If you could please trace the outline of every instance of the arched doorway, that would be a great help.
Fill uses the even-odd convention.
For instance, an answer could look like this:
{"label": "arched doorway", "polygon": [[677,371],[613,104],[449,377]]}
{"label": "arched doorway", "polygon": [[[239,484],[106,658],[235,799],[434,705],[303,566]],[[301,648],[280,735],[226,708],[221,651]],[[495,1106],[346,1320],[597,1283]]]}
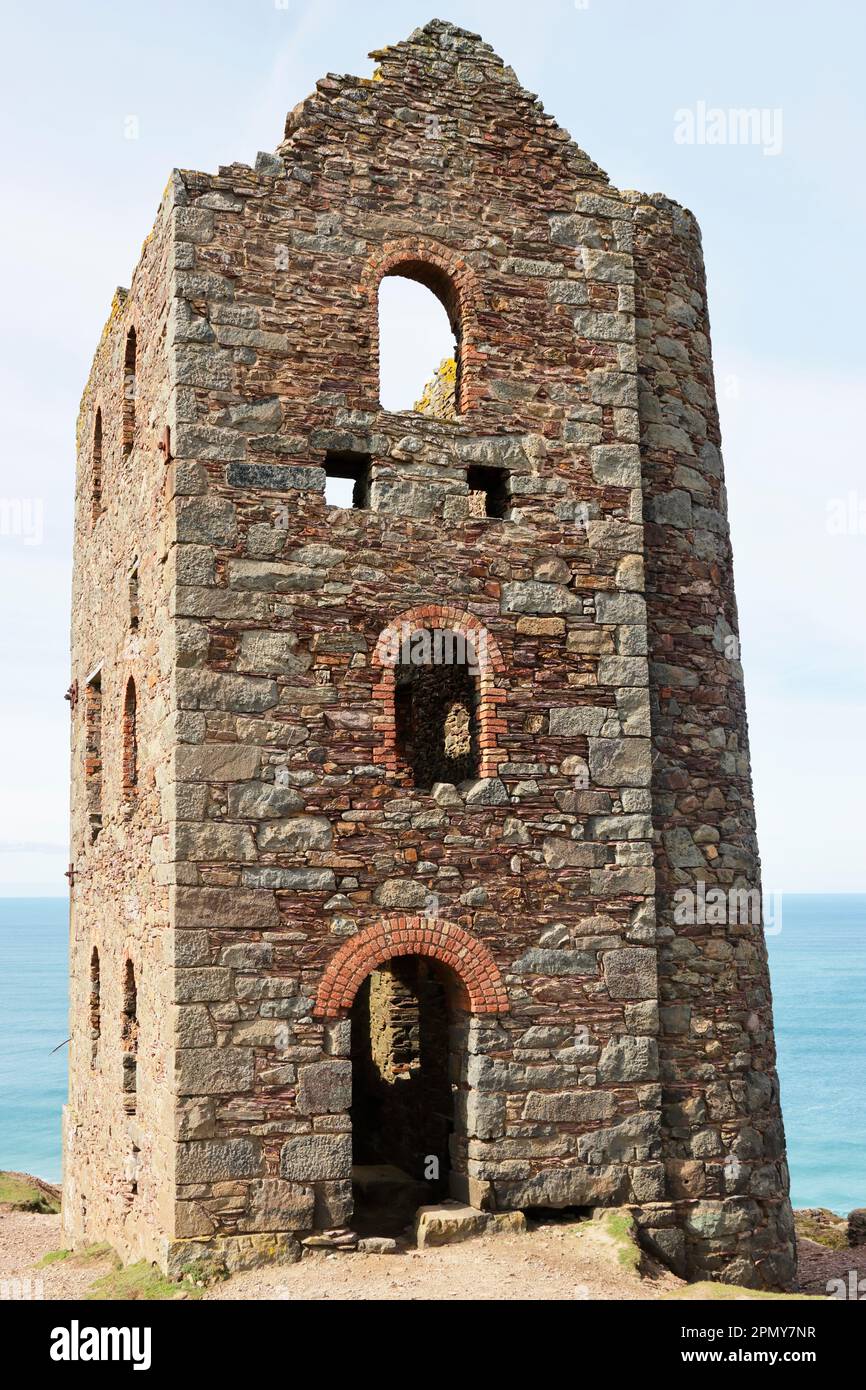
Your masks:
{"label": "arched doorway", "polygon": [[411,1220],[417,1206],[438,1200],[466,1184],[468,1158],[467,1115],[470,1032],[473,1016],[507,1014],[508,997],[499,969],[485,944],[460,926],[432,917],[401,915],[387,917],[353,935],[335,952],[322,973],[313,1012],[318,1019],[350,1020],[352,1167],[355,1228],[364,1234],[396,1235]]}
{"label": "arched doorway", "polygon": [[398,1234],[419,1205],[447,1198],[456,1101],[461,1082],[461,1011],[454,1006],[455,984],[446,967],[427,957],[408,955],[388,960],[369,973],[357,992],[351,1012],[353,1198],[356,1228],[380,1234]]}

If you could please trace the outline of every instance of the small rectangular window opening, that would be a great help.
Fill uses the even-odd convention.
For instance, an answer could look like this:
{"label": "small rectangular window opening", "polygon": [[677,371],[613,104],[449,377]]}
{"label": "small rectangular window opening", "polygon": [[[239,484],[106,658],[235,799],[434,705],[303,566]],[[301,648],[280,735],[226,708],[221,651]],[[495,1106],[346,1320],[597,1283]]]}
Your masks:
{"label": "small rectangular window opening", "polygon": [[125,1161],[125,1174],[128,1184],[127,1196],[131,1200],[138,1196],[138,1184],[141,1160],[139,1148],[133,1141],[130,1152]]}
{"label": "small rectangular window opening", "polygon": [[483,517],[503,519],[508,516],[511,504],[508,470],[498,468],[478,466],[467,468],[467,481],[470,498],[470,515],[474,517]]}
{"label": "small rectangular window opening", "polygon": [[369,454],[349,451],[329,451],[326,455],[324,467],[326,475],[325,500],[327,505],[345,508],[366,509],[370,506],[371,459]]}

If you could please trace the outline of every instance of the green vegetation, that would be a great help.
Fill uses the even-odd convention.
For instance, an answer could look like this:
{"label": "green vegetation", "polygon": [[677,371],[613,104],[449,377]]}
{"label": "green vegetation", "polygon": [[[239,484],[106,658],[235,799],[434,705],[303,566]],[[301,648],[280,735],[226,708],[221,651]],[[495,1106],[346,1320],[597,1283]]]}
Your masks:
{"label": "green vegetation", "polygon": [[113,1267],[119,1267],[120,1261],[110,1245],[106,1243],[100,1243],[75,1251],[63,1248],[47,1252],[35,1268],[43,1268],[61,1261],[69,1261],[70,1265],[80,1267],[107,1259],[111,1260]]}
{"label": "green vegetation", "polygon": [[637,1238],[637,1229],[633,1219],[628,1212],[616,1209],[608,1209],[600,1216],[599,1221],[605,1233],[615,1244],[618,1263],[629,1272],[638,1275],[640,1271],[642,1255]]}
{"label": "green vegetation", "polygon": [[71,1256],[72,1252],[67,1249],[60,1249],[47,1252],[42,1258],[33,1268],[39,1269],[44,1268],[52,1264],[65,1260]]}
{"label": "green vegetation", "polygon": [[787,1294],[750,1289],[740,1286],[702,1281],[662,1295],[663,1299],[671,1300],[702,1301],[781,1300],[797,1300],[814,1299],[825,1301],[821,1295]]}
{"label": "green vegetation", "polygon": [[96,1280],[85,1297],[89,1301],[103,1301],[172,1300],[180,1298],[197,1299],[201,1297],[202,1290],[190,1281],[174,1282],[168,1279],[154,1266],[144,1260],[134,1265],[112,1271]]}
{"label": "green vegetation", "polygon": [[57,1214],[60,1210],[60,1200],[56,1190],[49,1185],[19,1173],[0,1171],[0,1205],[5,1205],[16,1211],[36,1212],[46,1214]]}
{"label": "green vegetation", "polygon": [[847,1219],[825,1208],[798,1210],[794,1212],[795,1228],[798,1237],[806,1238],[834,1250],[848,1249]]}
{"label": "green vegetation", "polygon": [[199,1288],[229,1279],[229,1271],[225,1263],[217,1257],[204,1257],[188,1262],[183,1266],[181,1276],[185,1286],[191,1284]]}

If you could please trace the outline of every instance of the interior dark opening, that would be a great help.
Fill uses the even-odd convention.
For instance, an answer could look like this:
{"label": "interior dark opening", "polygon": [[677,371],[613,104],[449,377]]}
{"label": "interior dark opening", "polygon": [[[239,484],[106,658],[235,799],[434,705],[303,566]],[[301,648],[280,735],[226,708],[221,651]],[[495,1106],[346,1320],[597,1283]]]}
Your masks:
{"label": "interior dark opening", "polygon": [[467,479],[470,495],[470,515],[502,519],[507,516],[511,503],[508,472],[504,469],[481,466],[474,466],[467,469]]}
{"label": "interior dark opening", "polygon": [[351,1013],[352,1105],[354,1226],[360,1232],[395,1235],[411,1222],[417,1206],[437,1201],[447,1195],[450,1164],[449,1142],[454,1122],[454,1104],[449,1069],[449,1013],[443,967],[425,957],[407,956],[391,960],[372,972],[357,993]]}
{"label": "interior dark opening", "polygon": [[417,632],[402,648],[402,660],[395,665],[395,715],[397,752],[411,773],[416,787],[428,789],[438,782],[457,783],[478,777],[477,687],[472,668],[474,653],[461,635],[450,630]]}

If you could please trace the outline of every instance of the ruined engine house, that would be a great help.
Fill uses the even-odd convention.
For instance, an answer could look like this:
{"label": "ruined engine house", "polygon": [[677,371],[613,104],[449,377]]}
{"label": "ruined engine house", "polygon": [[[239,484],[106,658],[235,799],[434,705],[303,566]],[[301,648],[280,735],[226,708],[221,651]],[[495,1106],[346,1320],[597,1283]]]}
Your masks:
{"label": "ruined engine house", "polygon": [[[663,196],[619,191],[479,37],[437,21],[379,53],[373,78],[327,77],[290,115],[277,152],[210,174],[174,171],[128,290],[118,291],[84,393],[79,420],[72,647],[71,1079],[65,1122],[64,1222],[70,1243],[109,1240],[126,1259],[151,1258],[172,1271],[207,1254],[230,1266],[297,1257],[304,1235],[351,1225],[381,1177],[405,1179],[420,1202],[449,1195],[487,1210],[630,1206],[648,1246],[680,1272],[778,1288],[792,1279],[794,1247],[761,921],[674,919],[679,890],[760,888],[744,699],[700,237],[693,215]],[[392,275],[419,281],[447,310],[456,352],[413,412],[380,406],[377,297]]]}

